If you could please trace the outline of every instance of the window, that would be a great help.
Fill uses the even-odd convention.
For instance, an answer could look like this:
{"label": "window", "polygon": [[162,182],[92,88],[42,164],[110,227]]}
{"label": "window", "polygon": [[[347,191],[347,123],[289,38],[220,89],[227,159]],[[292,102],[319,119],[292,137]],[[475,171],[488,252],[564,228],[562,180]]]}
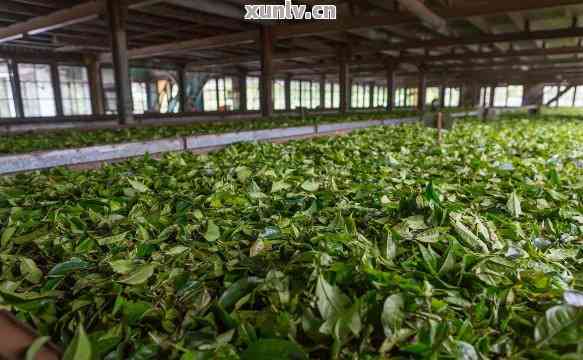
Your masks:
{"label": "window", "polygon": [[418,104],[418,88],[409,88],[407,94],[406,101],[406,105],[404,106],[411,107],[416,107]]}
{"label": "window", "polygon": [[577,107],[583,107],[583,86],[577,86],[576,89],[575,93],[574,106]]}
{"label": "window", "polygon": [[82,66],[58,66],[63,106],[63,115],[88,115],[92,114],[91,104],[91,100],[88,77],[86,68]]}
{"label": "window", "polygon": [[373,91],[373,107],[386,107],[387,105],[387,88],[383,86],[374,86]]}
{"label": "window", "polygon": [[397,88],[395,95],[395,107],[417,107],[418,103],[418,88]]}
{"label": "window", "polygon": [[285,81],[283,80],[275,80],[273,86],[274,106],[274,110],[285,110],[286,105],[285,102]]}
{"label": "window", "polygon": [[561,86],[559,89],[559,93],[562,94],[558,101],[558,106],[561,107],[572,107],[574,102],[575,91],[575,87],[573,87]]}
{"label": "window", "polygon": [[147,112],[154,113],[177,113],[180,109],[180,103],[178,77],[178,71],[138,67],[140,68],[130,68],[130,76],[132,87],[132,95],[134,107],[134,113],[143,113]]}
{"label": "window", "polygon": [[203,88],[203,107],[204,111],[218,111],[217,83],[215,79],[208,79]]}
{"label": "window", "polygon": [[484,107],[488,107],[491,106],[490,101],[492,87],[481,87],[480,92],[480,106]]}
{"label": "window", "polygon": [[221,112],[234,110],[236,101],[233,86],[233,79],[230,77],[220,77],[218,78],[212,78],[208,79],[203,87],[203,107],[204,111],[221,111]]}
{"label": "window", "polygon": [[292,110],[297,108],[301,106],[301,102],[300,93],[301,95],[300,82],[298,81],[291,81],[290,86],[290,105]]}
{"label": "window", "polygon": [[548,105],[549,102],[557,97],[559,91],[559,87],[557,86],[544,86],[543,91],[543,105],[548,106],[554,107],[558,106],[558,102],[556,100],[552,103]]}
{"label": "window", "polygon": [[447,107],[459,107],[461,102],[461,88],[457,87],[446,87],[444,93],[444,106]]}
{"label": "window", "polygon": [[546,85],[543,89],[543,105],[547,105],[551,100],[556,99],[559,94],[561,94],[558,100],[555,100],[547,106],[556,107],[583,107],[583,86],[580,85],[578,86],[569,87],[565,85],[560,86],[558,85]]}
{"label": "window", "polygon": [[7,63],[1,60],[0,61],[0,118],[14,117],[16,116],[15,105],[12,89],[12,83],[9,68]]}
{"label": "window", "polygon": [[370,85],[353,84],[351,90],[351,108],[366,108],[370,107]]}
{"label": "window", "polygon": [[395,92],[395,106],[398,107],[404,107],[405,105],[405,95],[406,89],[402,88],[397,88]]}
{"label": "window", "polygon": [[311,91],[312,97],[311,106],[312,110],[320,107],[320,83],[315,81],[312,82]]}
{"label": "window", "polygon": [[291,109],[295,109],[301,107],[312,109],[320,106],[320,86],[319,82],[314,82],[307,80],[293,80],[290,84],[290,89],[291,93],[290,95]]}
{"label": "window", "polygon": [[146,82],[142,82],[132,81],[131,84],[131,90],[133,106],[133,114],[142,114],[148,110],[148,85]]}
{"label": "window", "polygon": [[325,85],[325,102],[324,106],[326,109],[339,108],[340,102],[340,87],[338,83],[326,82]]}
{"label": "window", "polygon": [[49,116],[56,116],[56,107],[52,84],[51,71],[50,66],[45,64],[18,64],[18,71],[20,79],[23,105],[24,116],[28,117]]}
{"label": "window", "polygon": [[523,86],[503,86],[501,87],[496,87],[494,90],[494,107],[517,107],[522,106],[523,90]]}
{"label": "window", "polygon": [[339,108],[340,106],[340,88],[339,84],[335,83],[333,86],[333,108]]}
{"label": "window", "polygon": [[426,90],[426,96],[425,103],[426,105],[430,105],[432,104],[434,100],[440,100],[440,88],[438,87],[427,87]]}
{"label": "window", "polygon": [[326,82],[324,92],[325,92],[324,99],[325,101],[324,106],[327,110],[333,107],[333,84],[329,82]]}
{"label": "window", "polygon": [[247,109],[251,111],[256,111],[260,110],[260,98],[259,81],[259,77],[247,77]]}
{"label": "window", "polygon": [[508,94],[507,105],[505,106],[512,107],[518,107],[522,106],[523,100],[523,86],[508,86]]}
{"label": "window", "polygon": [[309,81],[301,81],[301,97],[300,95],[301,103],[301,107],[307,108],[311,108],[311,82]]}
{"label": "window", "polygon": [[494,106],[497,107],[505,107],[506,105],[508,88],[506,87],[496,87],[494,93]]}
{"label": "window", "polygon": [[371,104],[370,103],[370,99],[371,99],[370,95],[370,91],[371,87],[368,85],[364,85],[363,88],[364,88],[363,97],[363,107],[365,108],[369,108]]}
{"label": "window", "polygon": [[105,104],[105,114],[117,114],[117,98],[116,94],[115,85],[114,74],[113,69],[109,68],[102,68],[101,73],[102,82]]}
{"label": "window", "polygon": [[359,99],[360,101],[360,93],[359,95],[360,86],[356,84],[353,84],[351,88],[351,103],[350,103],[352,108],[359,108],[360,106]]}

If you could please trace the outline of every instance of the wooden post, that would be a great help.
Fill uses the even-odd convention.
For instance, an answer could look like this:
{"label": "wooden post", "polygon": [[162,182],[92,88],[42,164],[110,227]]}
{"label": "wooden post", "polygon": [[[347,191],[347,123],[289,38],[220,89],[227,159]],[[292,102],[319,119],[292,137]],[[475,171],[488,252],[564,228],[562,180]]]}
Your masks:
{"label": "wooden post", "polygon": [[12,77],[11,85],[12,85],[13,94],[15,102],[15,109],[16,117],[21,118],[25,117],[24,113],[23,100],[22,98],[20,78],[17,63],[13,60],[8,61],[9,72]]}
{"label": "wooden post", "polygon": [[371,108],[375,107],[374,104],[374,93],[375,87],[376,87],[374,82],[368,85],[369,87],[369,108]]}
{"label": "wooden post", "polygon": [[58,64],[54,61],[49,64],[50,67],[52,82],[53,91],[54,95],[56,111],[57,116],[64,116],[63,107],[63,100],[61,91],[59,71],[58,70]]}
{"label": "wooden post", "polygon": [[132,104],[128,58],[126,25],[127,15],[127,5],[126,1],[120,0],[107,0],[107,7],[112,46],[112,56],[116,90],[117,104],[117,114],[119,124],[127,124],[133,122]]}
{"label": "wooden post", "polygon": [[526,84],[523,99],[523,104],[527,106],[532,105],[542,106],[543,99],[544,83],[538,83],[534,84]]}
{"label": "wooden post", "polygon": [[179,97],[179,113],[185,113],[186,111],[186,102],[187,98],[186,89],[186,70],[185,66],[180,65],[178,68],[178,75]]}
{"label": "wooden post", "polygon": [[324,74],[321,75],[320,84],[320,107],[321,109],[325,109],[325,104],[326,96],[325,98],[326,75]]}
{"label": "wooden post", "polygon": [[494,107],[495,94],[496,84],[493,84],[491,87],[489,103],[489,106],[487,107]]}
{"label": "wooden post", "polygon": [[349,108],[350,100],[350,78],[348,61],[349,59],[349,55],[348,51],[344,50],[340,52],[339,63],[339,67],[340,75],[339,73],[340,99],[340,113],[347,113]]}
{"label": "wooden post", "polygon": [[103,115],[105,111],[104,108],[104,94],[102,84],[101,72],[100,65],[95,58],[87,58],[86,63],[88,71],[88,77],[90,90],[92,111],[93,115]]}
{"label": "wooden post", "polygon": [[290,73],[286,76],[285,83],[285,106],[287,111],[290,111],[291,109],[291,81],[292,77]]}
{"label": "wooden post", "polygon": [[445,97],[446,85],[444,81],[442,80],[439,91],[440,91],[439,98],[440,108],[444,108],[445,106]]}
{"label": "wooden post", "polygon": [[239,111],[243,112],[247,111],[247,74],[246,70],[241,70],[243,71],[240,71],[238,76],[239,84]]}
{"label": "wooden post", "polygon": [[422,64],[419,68],[419,74],[418,95],[418,102],[417,107],[419,111],[423,111],[425,107],[426,82],[426,77],[425,68]]}
{"label": "wooden post", "polygon": [[261,31],[261,41],[262,45],[261,52],[261,109],[263,117],[270,117],[273,113],[273,38],[271,26],[262,26]]}
{"label": "wooden post", "polygon": [[395,103],[396,79],[396,75],[395,68],[391,66],[391,67],[387,68],[386,74],[387,80],[387,111],[392,111],[394,108],[396,101]]}

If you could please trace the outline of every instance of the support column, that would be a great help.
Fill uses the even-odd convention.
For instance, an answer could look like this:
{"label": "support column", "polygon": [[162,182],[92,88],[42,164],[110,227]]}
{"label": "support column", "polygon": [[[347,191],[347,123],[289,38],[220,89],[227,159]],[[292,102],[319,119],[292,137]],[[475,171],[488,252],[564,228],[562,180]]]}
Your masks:
{"label": "support column", "polygon": [[286,77],[285,82],[285,106],[287,111],[291,111],[291,81],[292,77],[289,73]]}
{"label": "support column", "polygon": [[12,79],[11,83],[12,85],[12,92],[14,97],[15,103],[15,109],[16,117],[21,118],[25,117],[24,113],[22,96],[21,89],[21,84],[18,69],[17,63],[13,60],[8,62],[9,70],[10,75],[11,73]]}
{"label": "support column", "polygon": [[474,106],[475,98],[475,88],[474,84],[463,84],[462,88],[461,89],[461,106],[464,107],[472,107]]}
{"label": "support column", "polygon": [[425,107],[426,89],[426,76],[425,67],[420,65],[419,70],[419,74],[418,95],[418,101],[417,108],[419,111],[423,111]]}
{"label": "support column", "polygon": [[326,80],[326,76],[324,73],[322,76],[321,74],[320,85],[320,107],[321,109],[325,109],[325,90]]}
{"label": "support column", "polygon": [[243,71],[239,73],[238,78],[239,101],[239,111],[242,112],[246,112],[247,110],[247,83],[246,79],[247,77],[247,73]]}
{"label": "support column", "polygon": [[273,115],[273,39],[272,30],[270,26],[262,26],[261,31],[261,41],[262,45],[261,54],[261,91],[260,95],[261,99],[261,109],[263,117],[269,117]]}
{"label": "support column", "polygon": [[58,69],[58,65],[55,61],[50,64],[53,92],[55,101],[56,113],[57,116],[64,116],[63,107],[63,102],[60,83],[60,78]]}
{"label": "support column", "polygon": [[88,77],[90,90],[92,111],[93,115],[103,115],[105,111],[104,108],[104,96],[101,76],[100,65],[94,57],[86,59],[88,71]]}
{"label": "support column", "polygon": [[339,60],[339,68],[340,104],[340,113],[347,113],[349,109],[350,99],[350,77],[348,61],[349,59],[349,53],[345,50],[341,52]]}
{"label": "support column", "polygon": [[489,102],[489,106],[487,107],[494,107],[495,94],[496,84],[492,84],[494,85],[491,85],[490,97]]}
{"label": "support column", "polygon": [[126,23],[128,10],[126,1],[112,0],[107,0],[107,7],[109,24],[109,28],[111,36],[113,65],[115,81],[117,104],[117,111],[118,121],[120,125],[132,123],[134,119],[132,110],[131,89],[130,85],[129,66],[127,47],[127,29]]}
{"label": "support column", "polygon": [[439,91],[440,91],[439,96],[440,109],[445,107],[445,93],[446,87],[447,87],[445,82],[444,79],[442,79]]}
{"label": "support column", "polygon": [[538,84],[530,84],[526,85],[523,97],[523,104],[526,106],[539,106],[543,105],[542,103],[543,99],[544,83],[540,83]]}
{"label": "support column", "polygon": [[387,68],[386,74],[387,80],[387,111],[391,111],[393,110],[395,106],[396,76],[396,71],[395,67],[391,67],[393,66]]}
{"label": "support column", "polygon": [[181,65],[178,69],[178,75],[179,97],[179,112],[181,113],[185,113],[186,111],[186,101],[187,97],[186,88],[186,71],[185,67]]}
{"label": "support column", "polygon": [[375,83],[373,82],[368,85],[369,87],[369,108],[374,108],[374,98]]}

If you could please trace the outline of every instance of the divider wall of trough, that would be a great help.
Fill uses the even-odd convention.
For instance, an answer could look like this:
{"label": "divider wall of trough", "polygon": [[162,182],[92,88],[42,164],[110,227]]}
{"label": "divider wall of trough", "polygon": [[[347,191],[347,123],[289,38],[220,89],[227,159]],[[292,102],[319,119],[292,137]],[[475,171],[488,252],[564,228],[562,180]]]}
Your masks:
{"label": "divider wall of trough", "polygon": [[[241,142],[273,140],[350,131],[375,126],[391,126],[419,121],[419,116],[404,118],[314,125],[298,127],[282,128],[204,135],[191,136],[169,139],[95,146],[74,149],[54,150],[32,153],[0,156],[0,175],[45,169],[60,166],[89,164],[104,161],[110,161],[140,156],[147,154],[157,154],[169,152],[198,150],[208,148],[218,147]],[[456,117],[470,115],[471,111],[452,115]]]}
{"label": "divider wall of trough", "polygon": [[119,159],[140,156],[148,153],[152,154],[184,150],[184,141],[181,137],[174,139],[167,139],[144,142],[126,143],[107,145],[103,145],[80,148],[48,151],[36,153],[9,155],[0,157],[0,174],[4,174],[28,171],[48,168],[67,165],[74,165]]}
{"label": "divider wall of trough", "polygon": [[282,128],[253,131],[248,131],[232,133],[217,134],[193,136],[186,137],[186,150],[193,150],[227,145],[242,142],[266,140],[302,136],[317,134],[314,126],[305,126],[303,127]]}

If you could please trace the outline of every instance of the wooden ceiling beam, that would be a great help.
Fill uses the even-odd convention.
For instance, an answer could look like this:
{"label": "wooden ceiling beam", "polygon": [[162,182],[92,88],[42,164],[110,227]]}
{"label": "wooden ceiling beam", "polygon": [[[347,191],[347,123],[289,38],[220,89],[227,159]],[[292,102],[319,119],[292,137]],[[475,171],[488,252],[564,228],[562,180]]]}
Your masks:
{"label": "wooden ceiling beam", "polygon": [[[23,22],[16,23],[7,27],[0,29],[0,43],[20,38],[26,35],[34,35],[72,25],[96,19],[101,14],[105,13],[105,6],[103,0],[92,0],[64,9],[56,11],[46,15],[39,16]],[[162,0],[131,0],[129,6],[133,8],[149,5],[155,2],[159,2]]]}
{"label": "wooden ceiling beam", "polygon": [[[188,50],[198,50],[222,48],[226,47],[252,43],[257,42],[259,34],[254,30],[249,32],[239,32],[237,33],[204,38],[151,46],[129,50],[127,55],[131,59],[135,59],[168,54]],[[111,54],[102,54],[99,58],[99,62],[107,62],[111,61]]]}
{"label": "wooden ceiling beam", "polygon": [[450,31],[448,29],[446,20],[441,17],[434,12],[430,9],[422,2],[418,0],[398,0],[399,4],[420,19],[422,23],[431,29],[443,35],[448,36],[450,35]]}
{"label": "wooden ceiling beam", "polygon": [[241,20],[243,19],[245,12],[243,7],[231,4],[214,0],[198,0],[194,1],[188,0],[165,0],[165,2],[171,4],[205,13],[217,15],[224,17]]}
{"label": "wooden ceiling beam", "polygon": [[[534,38],[544,39],[577,36],[583,36],[583,28],[552,30],[532,32],[484,35],[470,38],[445,38],[428,40],[410,41],[396,44],[380,43],[374,43],[370,46],[363,46],[355,50],[362,53],[374,53],[393,50],[399,51],[408,49],[446,47],[459,45],[488,44],[499,42],[519,41]],[[341,32],[356,29],[372,28],[398,24],[415,23],[420,21],[415,17],[400,13],[384,15],[348,17],[344,17],[337,21],[333,21],[278,25],[273,26],[273,34],[275,38],[281,39]],[[254,30],[239,33],[215,36],[208,38],[202,38],[131,50],[129,55],[134,58],[153,56],[191,49],[217,48],[237,45],[256,41],[259,36],[259,31]],[[470,6],[446,8],[435,11],[438,15],[447,20],[459,17],[479,16],[492,13],[516,11],[583,3],[583,0],[526,0],[519,2],[497,0]],[[106,54],[101,57],[105,62],[110,56]]]}
{"label": "wooden ceiling beam", "polygon": [[36,17],[27,21],[19,23],[0,29],[0,43],[9,41],[14,38],[21,37],[26,34],[33,35],[73,24],[90,20],[95,18],[104,11],[104,6],[102,2],[98,1],[91,1],[66,9],[57,11],[45,16]]}

